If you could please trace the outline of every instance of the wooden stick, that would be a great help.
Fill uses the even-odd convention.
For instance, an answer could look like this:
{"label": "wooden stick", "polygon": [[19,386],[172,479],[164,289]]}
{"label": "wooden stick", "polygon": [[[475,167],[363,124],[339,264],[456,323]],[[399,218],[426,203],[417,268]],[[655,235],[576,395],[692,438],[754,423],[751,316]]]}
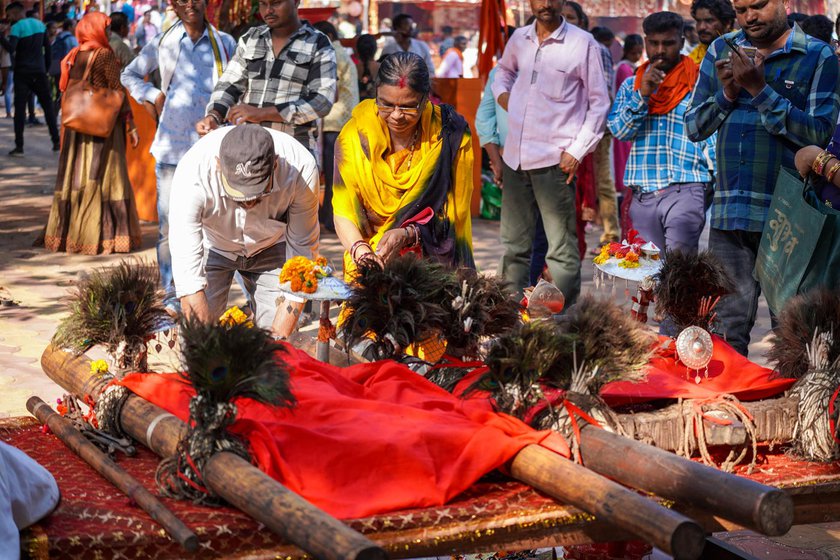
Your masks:
{"label": "wooden stick", "polygon": [[596,472],[625,484],[683,503],[705,509],[728,520],[771,536],[784,535],[793,524],[794,506],[791,497],[782,490],[712,468],[629,438],[623,437],[592,426],[586,426],[581,431],[580,449],[584,465]]}
{"label": "wooden stick", "polygon": [[27,401],[27,408],[42,424],[46,424],[53,433],[92,468],[135,502],[165,529],[167,533],[187,551],[194,552],[198,547],[198,538],[187,526],[137,480],[120,467],[103,452],[83,436],[69,421],[55,412],[40,397],[34,396]]}
{"label": "wooden stick", "polygon": [[[383,560],[387,558],[385,551],[369,539],[304,500],[239,457],[228,453],[218,453],[208,462],[205,474],[208,488],[227,501],[237,506],[284,539],[296,545],[314,557],[325,560]],[[140,442],[145,443],[160,456],[167,457],[175,453],[177,445],[187,428],[181,420],[139,397],[133,394],[126,401],[122,409],[120,420],[124,431]],[[46,348],[41,359],[42,368],[48,376],[71,393],[96,395],[102,385],[90,373],[90,360],[84,356],[74,357],[51,345]]]}
{"label": "wooden stick", "polygon": [[519,452],[511,464],[511,473],[513,477],[547,494],[638,536],[669,554],[678,560],[699,558],[703,550],[705,539],[704,530],[694,521],[597,474],[538,445],[529,445]]}

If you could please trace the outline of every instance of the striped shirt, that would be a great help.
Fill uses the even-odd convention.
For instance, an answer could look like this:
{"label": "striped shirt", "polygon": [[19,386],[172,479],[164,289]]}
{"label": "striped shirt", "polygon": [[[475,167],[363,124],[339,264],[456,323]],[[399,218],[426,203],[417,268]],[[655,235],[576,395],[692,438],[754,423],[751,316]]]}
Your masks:
{"label": "striped shirt", "polygon": [[275,105],[283,122],[262,124],[291,134],[314,154],[317,147],[317,133],[316,120],[329,114],[336,95],[337,81],[336,54],[328,38],[304,20],[301,26],[290,38],[275,59],[270,29],[265,25],[251,29],[240,39],[235,52],[211,95],[206,111],[216,110],[223,118],[238,101],[257,107]]}
{"label": "striped shirt", "polygon": [[648,113],[648,101],[634,88],[635,76],[631,76],[621,85],[607,122],[608,129],[618,140],[633,142],[625,171],[624,184],[642,193],[653,192],[678,183],[706,183],[711,181],[713,173],[709,163],[715,160],[714,138],[710,138],[696,143],[689,140],[685,125],[685,114],[690,104],[691,93],[687,94],[675,108],[666,114],[654,115]]}
{"label": "striped shirt", "polygon": [[[795,169],[794,157],[797,150],[808,145],[826,145],[835,127],[840,106],[837,59],[828,45],[807,35],[796,24],[785,45],[768,56],[764,63],[767,86],[754,98],[744,89],[733,103],[727,100],[716,74],[715,61],[728,55],[729,48],[721,37],[710,45],[700,69],[700,75],[686,120],[690,138],[697,141],[708,138],[717,131],[717,184],[711,216],[711,226],[716,229],[762,232],[780,167]],[[749,45],[743,30],[731,33],[738,44]]]}

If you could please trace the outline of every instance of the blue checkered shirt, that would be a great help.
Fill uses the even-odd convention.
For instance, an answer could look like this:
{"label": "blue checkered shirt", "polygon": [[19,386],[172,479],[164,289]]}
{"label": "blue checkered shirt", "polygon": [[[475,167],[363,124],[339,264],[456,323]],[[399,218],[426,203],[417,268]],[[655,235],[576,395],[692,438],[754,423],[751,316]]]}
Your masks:
{"label": "blue checkered shirt", "polygon": [[[746,90],[742,90],[734,102],[727,100],[716,74],[715,61],[728,56],[729,48],[721,37],[710,45],[700,69],[700,75],[686,120],[689,134],[695,140],[708,138],[717,131],[717,184],[711,216],[711,226],[719,230],[762,232],[767,216],[780,166],[795,170],[794,157],[797,150],[808,145],[826,146],[834,130],[840,106],[837,59],[829,45],[807,35],[796,25],[783,48],[771,53],[764,62],[767,85],[754,99]],[[731,34],[739,45],[749,45],[748,41],[742,30]]]}
{"label": "blue checkered shirt", "polygon": [[642,193],[653,192],[677,183],[706,183],[712,181],[713,171],[712,166],[715,159],[715,146],[712,138],[695,143],[688,138],[684,117],[692,96],[688,93],[674,109],[663,115],[648,114],[648,101],[634,88],[635,76],[624,81],[620,88],[607,121],[608,130],[619,140],[633,142],[625,171],[624,184]]}

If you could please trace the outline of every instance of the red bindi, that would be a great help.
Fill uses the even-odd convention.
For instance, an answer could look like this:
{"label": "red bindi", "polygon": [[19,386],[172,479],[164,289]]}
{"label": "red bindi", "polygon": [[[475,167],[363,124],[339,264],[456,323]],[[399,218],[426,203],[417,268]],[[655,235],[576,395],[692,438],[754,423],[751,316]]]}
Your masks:
{"label": "red bindi", "polygon": [[407,85],[407,76],[401,76],[398,81],[398,85],[401,89],[406,87]]}

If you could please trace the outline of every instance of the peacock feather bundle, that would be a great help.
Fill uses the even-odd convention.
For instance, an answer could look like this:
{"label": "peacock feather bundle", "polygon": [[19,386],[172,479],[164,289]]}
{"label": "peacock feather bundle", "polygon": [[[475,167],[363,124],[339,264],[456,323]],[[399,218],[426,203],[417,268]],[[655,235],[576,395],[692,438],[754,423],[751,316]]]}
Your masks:
{"label": "peacock feather bundle", "polygon": [[735,287],[725,269],[718,259],[708,250],[696,254],[675,250],[667,252],[661,268],[655,278],[656,283],[655,294],[657,314],[670,317],[681,330],[691,326],[698,326],[708,331],[713,330],[715,315],[713,309],[718,299],[732,293]]}
{"label": "peacock feather bundle", "polygon": [[456,276],[454,271],[437,262],[421,259],[411,252],[391,259],[383,266],[371,260],[360,262],[350,297],[345,302],[346,318],[339,328],[348,348],[366,339],[371,339],[375,356],[380,359],[393,357],[410,345],[438,335],[446,329],[449,318],[445,305],[456,283]]}
{"label": "peacock feather bundle", "polygon": [[575,341],[573,337],[563,333],[554,321],[528,322],[494,340],[484,361],[488,369],[466,392],[478,390],[489,391],[500,410],[521,419],[545,397],[541,388],[545,385],[560,389],[567,389],[571,381],[571,369],[564,359],[574,352]]}
{"label": "peacock feather bundle", "polygon": [[460,268],[456,273],[456,283],[449,287],[449,295],[444,307],[451,315],[445,324],[443,335],[447,342],[447,353],[451,355],[477,357],[480,340],[484,337],[498,336],[509,331],[517,326],[521,320],[519,305],[507,283],[499,277],[482,275],[470,268]]}
{"label": "peacock feather bundle", "polygon": [[[644,379],[651,356],[654,337],[642,324],[635,320],[625,311],[611,301],[600,300],[591,295],[585,295],[563,315],[558,318],[558,325],[561,331],[575,340],[574,354],[565,358],[565,362],[572,367],[571,371],[588,371],[590,379],[583,384],[574,383],[568,388],[572,391],[597,395],[605,384],[615,381],[639,382]],[[573,382],[577,379],[573,373]]]}
{"label": "peacock feather bundle", "polygon": [[263,404],[281,407],[291,407],[296,402],[290,388],[289,373],[281,355],[285,349],[274,341],[267,331],[244,324],[207,324],[194,319],[182,319],[180,326],[184,380],[193,386],[197,394],[191,400],[189,430],[179,445],[176,455],[160,463],[156,476],[158,484],[164,494],[173,497],[190,499],[197,503],[213,504],[218,502],[203,483],[202,470],[213,453],[222,451],[231,452],[250,460],[246,444],[227,430],[236,418],[237,410],[234,399],[248,398]]}
{"label": "peacock feather bundle", "polygon": [[554,429],[570,441],[573,453],[577,452],[572,421],[566,408],[560,405],[567,400],[615,429],[619,428],[614,416],[599,397],[600,388],[613,381],[641,381],[652,352],[653,337],[644,327],[611,302],[598,300],[591,296],[585,296],[556,321],[549,319],[528,323],[497,339],[491,347],[485,360],[488,370],[467,391],[488,390],[501,411],[527,421],[539,429]]}
{"label": "peacock feather bundle", "polygon": [[797,418],[791,450],[795,455],[816,461],[831,461],[840,457],[840,448],[837,443],[839,423],[837,402],[832,413],[831,404],[840,385],[840,291],[820,288],[795,296],[788,301],[779,316],[779,323],[771,339],[771,346],[767,356],[781,377],[798,379],[790,391],[790,396],[798,400]]}
{"label": "peacock feather bundle", "polygon": [[840,291],[823,288],[810,291],[791,298],[784,307],[778,317],[778,326],[773,332],[767,357],[771,363],[775,364],[775,370],[781,377],[799,379],[814,367],[808,350],[813,347],[814,336],[827,336],[824,359],[829,364],[837,364],[840,359]]}
{"label": "peacock feather bundle", "polygon": [[71,293],[68,303],[70,314],[61,321],[52,342],[60,347],[69,348],[80,354],[96,344],[103,344],[110,355],[117,357],[118,368],[146,371],[145,344],[149,336],[168,325],[169,317],[162,303],[162,293],[158,288],[158,267],[147,262],[123,260],[116,266],[99,268],[82,278]]}

